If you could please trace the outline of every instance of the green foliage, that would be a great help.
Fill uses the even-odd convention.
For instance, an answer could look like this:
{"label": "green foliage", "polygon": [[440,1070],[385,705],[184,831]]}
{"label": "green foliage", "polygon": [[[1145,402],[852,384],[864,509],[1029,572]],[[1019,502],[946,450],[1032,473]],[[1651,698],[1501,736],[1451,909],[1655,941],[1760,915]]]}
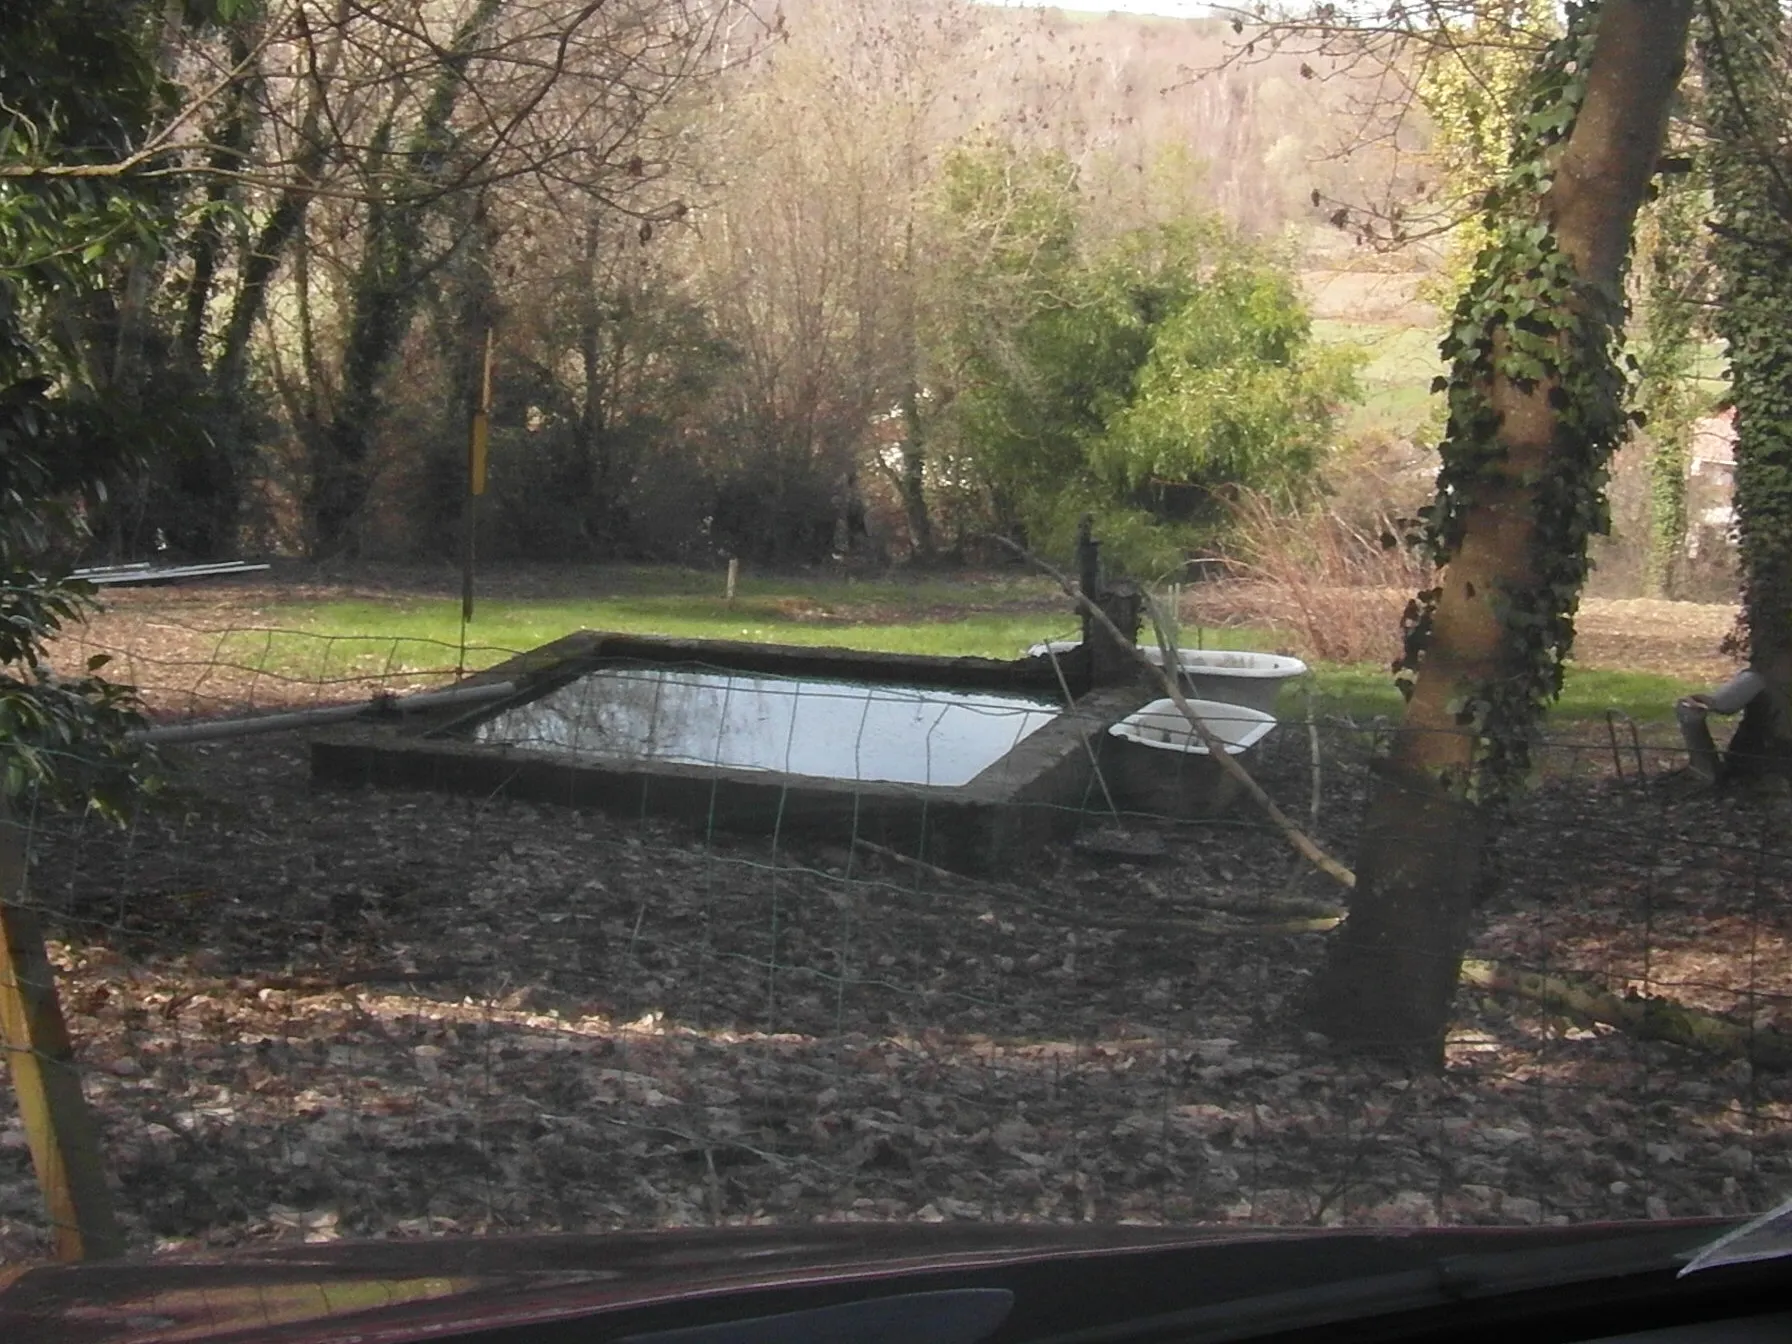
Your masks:
{"label": "green foliage", "polygon": [[[1507,461],[1499,415],[1488,394],[1496,377],[1530,388],[1547,386],[1558,429],[1546,470],[1530,483],[1536,535],[1530,554],[1515,566],[1526,581],[1505,587],[1495,599],[1506,646],[1504,662],[1522,671],[1467,687],[1456,706],[1457,722],[1477,735],[1473,777],[1457,783],[1472,796],[1497,801],[1527,778],[1532,740],[1545,708],[1560,695],[1579,597],[1588,572],[1588,540],[1608,527],[1603,489],[1607,461],[1627,430],[1626,379],[1619,363],[1622,299],[1588,289],[1545,222],[1541,205],[1552,183],[1556,152],[1571,132],[1585,92],[1597,7],[1569,6],[1565,34],[1549,46],[1533,69],[1506,177],[1488,196],[1484,223],[1491,240],[1476,260],[1474,277],[1458,303],[1440,350],[1451,370],[1436,386],[1447,398],[1448,418],[1434,503],[1422,511],[1417,542],[1440,570],[1459,555],[1469,516],[1489,488],[1499,489]],[[1398,683],[1409,688],[1431,639],[1440,588],[1421,593],[1407,609],[1404,656],[1395,664]]]}
{"label": "green foliage", "polygon": [[1734,493],[1744,585],[1744,621],[1753,660],[1769,665],[1792,652],[1792,358],[1788,348],[1787,315],[1792,309],[1792,200],[1788,199],[1783,136],[1788,121],[1786,36],[1781,8],[1770,0],[1729,0],[1704,16],[1699,40],[1713,138],[1709,162],[1716,214],[1713,260],[1720,279],[1715,324],[1727,347],[1730,396],[1736,411],[1736,461]]}
{"label": "green foliage", "polygon": [[1649,520],[1651,529],[1644,577],[1651,596],[1671,596],[1676,564],[1684,548],[1687,525],[1686,481],[1694,422],[1705,405],[1697,384],[1697,366],[1702,350],[1701,304],[1705,267],[1702,223],[1710,205],[1709,192],[1689,181],[1670,184],[1646,210],[1639,230],[1638,254],[1646,259],[1641,298],[1642,330],[1637,352],[1638,405],[1648,437]]}
{"label": "green foliage", "polygon": [[1157,570],[1173,565],[1191,524],[1213,521],[1218,494],[1236,485],[1290,495],[1309,482],[1321,457],[1336,405],[1354,395],[1355,351],[1312,344],[1308,319],[1285,261],[1236,237],[1214,218],[1200,218],[1126,232],[1106,243],[1088,243],[1079,230],[1076,178],[1062,158],[999,147],[957,153],[946,162],[941,201],[952,314],[935,340],[931,363],[951,391],[949,429],[958,469],[981,484],[994,526],[1057,552],[1066,551],[1080,513],[1096,513],[1111,554],[1131,568]]}
{"label": "green foliage", "polygon": [[[1451,206],[1482,201],[1512,173],[1518,120],[1522,117],[1540,47],[1561,32],[1555,0],[1501,0],[1476,6],[1470,18],[1438,35],[1451,40],[1429,43],[1423,48],[1414,89],[1430,130],[1428,157],[1439,179],[1431,188]],[[1457,295],[1468,281],[1481,252],[1495,241],[1496,231],[1485,212],[1475,211],[1452,230],[1446,264],[1425,283],[1428,296],[1442,300]]]}
{"label": "green foliage", "polygon": [[133,147],[142,128],[171,94],[154,69],[152,38],[162,7],[139,0],[40,0],[36,3],[0,6],[0,120],[8,162],[41,164],[106,163],[120,159]]}
{"label": "green foliage", "polygon": [[[481,545],[503,554],[550,562],[630,556],[669,560],[719,552],[748,558],[774,529],[764,515],[742,517],[732,532],[717,514],[718,496],[737,497],[731,486],[769,486],[725,430],[704,434],[692,431],[738,354],[717,335],[709,312],[656,272],[615,282],[602,294],[588,271],[565,285],[585,287],[584,300],[544,305],[537,327],[513,320],[507,329],[508,357],[497,369],[491,455],[504,466],[493,475]],[[449,444],[436,485],[437,497],[458,510],[464,489],[464,420],[457,404],[443,421],[442,437]],[[589,379],[562,354],[588,345],[591,355]],[[444,345],[457,340],[461,331],[448,313],[442,319]]]}
{"label": "green foliage", "polygon": [[[96,658],[77,677],[56,677],[45,662],[46,644],[61,626],[80,617],[89,589],[57,575],[82,536],[85,511],[102,502],[105,472],[115,465],[94,452],[83,360],[67,333],[72,315],[105,289],[109,266],[120,253],[154,246],[157,222],[148,194],[129,181],[16,178],[0,181],[0,790],[12,798],[32,788],[69,799],[115,800],[134,760],[123,733],[138,721],[131,692],[98,676],[105,660]],[[144,7],[90,0],[80,3],[4,7],[0,18],[0,164],[108,160],[122,151],[160,93],[151,64],[135,41],[148,30]]]}
{"label": "green foliage", "polygon": [[1312,346],[1308,317],[1289,270],[1231,240],[1220,239],[1212,261],[1187,230],[1166,230],[1161,236],[1127,239],[1125,252],[1156,252],[1138,259],[1124,254],[1120,263],[1141,290],[1155,279],[1162,288],[1151,300],[1166,314],[1152,327],[1149,353],[1135,375],[1132,399],[1113,415],[1091,453],[1091,463],[1100,475],[1130,491],[1145,489],[1156,481],[1179,481],[1211,491],[1237,484],[1280,495],[1293,494],[1308,482],[1320,462],[1336,405],[1355,396],[1354,372],[1363,362],[1359,349]]}
{"label": "green foliage", "polygon": [[[162,529],[177,545],[204,550],[203,536],[214,531],[219,460],[217,402],[200,370],[174,356],[173,271],[183,253],[179,213],[191,209],[220,223],[222,196],[199,207],[172,178],[160,175],[173,161],[159,156],[137,171],[80,178],[53,174],[81,164],[116,170],[174,117],[183,94],[161,74],[172,13],[166,5],[145,0],[58,0],[54,3],[7,7],[0,24],[0,154],[13,175],[0,185],[0,265],[20,281],[18,319],[57,385],[62,442],[79,450],[73,476],[109,479],[108,499],[90,500],[87,517],[105,543],[130,551]],[[195,3],[176,8],[194,25],[213,21],[219,6]]]}
{"label": "green foliage", "polygon": [[1067,559],[1074,555],[1081,518],[1090,517],[1094,534],[1101,541],[1104,560],[1111,570],[1152,579],[1174,579],[1182,572],[1193,537],[1188,528],[1164,524],[1152,511],[1116,504],[1106,491],[1072,487],[1053,495],[1042,495],[1027,518],[1029,542],[1044,554]]}
{"label": "green foliage", "polygon": [[938,209],[950,226],[946,239],[953,252],[951,264],[963,278],[976,278],[978,290],[963,297],[977,300],[985,310],[997,308],[1003,299],[1026,305],[1036,281],[1063,271],[1075,262],[1077,227],[1077,173],[1065,155],[1054,151],[1025,154],[1007,142],[959,146],[946,156],[940,175]]}

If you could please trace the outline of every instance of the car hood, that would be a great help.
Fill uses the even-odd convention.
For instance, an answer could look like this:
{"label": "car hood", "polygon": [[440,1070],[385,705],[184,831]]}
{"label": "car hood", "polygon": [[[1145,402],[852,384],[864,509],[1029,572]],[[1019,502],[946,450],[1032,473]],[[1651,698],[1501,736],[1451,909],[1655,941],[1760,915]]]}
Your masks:
{"label": "car hood", "polygon": [[1550,1228],[1356,1230],[852,1224],[294,1245],[91,1263],[0,1268],[0,1339],[16,1344],[170,1344],[176,1341],[278,1340],[290,1344],[403,1344],[465,1330],[532,1329],[585,1318],[577,1337],[593,1340],[689,1321],[693,1303],[710,1319],[781,1311],[899,1292],[997,1286],[1013,1289],[1021,1314],[1065,1325],[1098,1319],[1092,1303],[1118,1303],[1131,1312],[1174,1310],[1247,1296],[1264,1286],[1303,1287],[1408,1271],[1447,1258],[1624,1247],[1684,1256],[1730,1224],[1719,1219],[1668,1224],[1621,1224]]}

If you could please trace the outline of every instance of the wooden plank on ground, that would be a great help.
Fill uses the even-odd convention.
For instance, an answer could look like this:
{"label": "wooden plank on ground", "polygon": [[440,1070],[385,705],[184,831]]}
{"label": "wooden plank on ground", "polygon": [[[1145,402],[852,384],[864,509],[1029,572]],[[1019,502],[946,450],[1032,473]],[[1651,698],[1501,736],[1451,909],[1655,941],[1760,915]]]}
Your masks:
{"label": "wooden plank on ground", "polygon": [[0,1037],[33,1161],[52,1225],[56,1255],[65,1261],[121,1256],[124,1248],[112,1205],[95,1124],[85,1098],[37,914],[25,902],[25,832],[0,803]]}

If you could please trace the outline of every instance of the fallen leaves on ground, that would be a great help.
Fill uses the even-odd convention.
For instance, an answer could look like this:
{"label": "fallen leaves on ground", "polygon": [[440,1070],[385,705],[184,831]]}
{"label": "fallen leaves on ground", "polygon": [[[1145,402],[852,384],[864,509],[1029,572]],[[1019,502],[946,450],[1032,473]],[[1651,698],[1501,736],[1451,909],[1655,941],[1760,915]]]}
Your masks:
{"label": "fallen leaves on ground", "polygon": [[[1746,1211],[1780,1198],[1792,1172],[1792,1085],[1784,1078],[1465,992],[1446,1073],[1433,1078],[1343,1058],[1289,1026],[1289,1004],[1324,948],[1321,936],[1261,933],[1264,911],[1337,898],[1246,815],[1215,824],[1144,827],[1162,843],[1055,849],[1005,883],[941,878],[840,843],[706,835],[639,818],[429,793],[312,791],[300,740],[264,737],[180,753],[174,787],[125,826],[41,818],[34,835],[34,892],[55,932],[63,995],[133,1243],[140,1248],[363,1236],[836,1219],[1426,1224],[1523,1223]],[[1688,794],[1670,779],[1616,780],[1593,754],[1527,803],[1504,838],[1501,889],[1485,907],[1472,954],[1676,997],[1710,1011],[1780,1021],[1792,991],[1783,831],[1767,806]],[[43,1253],[42,1218],[18,1119],[0,1095],[0,1258]],[[1365,783],[1360,734],[1328,731],[1321,839],[1348,853]],[[1283,732],[1256,756],[1271,791],[1304,808],[1310,775],[1305,734]]]}

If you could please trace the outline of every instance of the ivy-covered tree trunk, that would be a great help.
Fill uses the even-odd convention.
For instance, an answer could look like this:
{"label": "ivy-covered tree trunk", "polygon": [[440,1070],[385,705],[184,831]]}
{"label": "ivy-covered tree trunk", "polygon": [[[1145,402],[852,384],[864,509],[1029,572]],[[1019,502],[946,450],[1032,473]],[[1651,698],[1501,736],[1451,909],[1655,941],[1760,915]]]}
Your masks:
{"label": "ivy-covered tree trunk", "polygon": [[232,175],[248,160],[256,127],[258,104],[266,91],[255,52],[261,37],[258,21],[233,23],[227,30],[227,50],[233,67],[245,68],[245,78],[232,82],[222,95],[222,105],[210,134],[212,147],[208,154],[208,168],[215,174],[206,185],[204,210],[191,241],[192,269],[185,288],[177,349],[195,368],[202,364],[202,346],[219,270],[229,243],[226,215],[242,195]]}
{"label": "ivy-covered tree trunk", "polygon": [[242,258],[237,289],[218,341],[214,378],[224,397],[239,409],[244,399],[251,337],[266,303],[268,289],[290,246],[301,236],[309,207],[332,153],[327,133],[324,90],[340,65],[348,26],[349,0],[337,0],[325,39],[315,38],[305,26],[305,11],[296,12],[302,37],[309,43],[312,61],[308,91],[296,136],[297,149],[289,169],[287,183]]}
{"label": "ivy-covered tree trunk", "polygon": [[1725,759],[1727,778],[1792,774],[1792,334],[1786,327],[1792,308],[1792,165],[1785,151],[1787,54],[1786,21],[1776,0],[1728,0],[1712,10],[1699,40],[1713,135],[1714,255],[1721,282],[1715,325],[1726,343],[1736,428],[1734,494],[1744,592],[1743,623],[1751,666],[1766,679],[1768,690],[1748,704]]}
{"label": "ivy-covered tree trunk", "polygon": [[1649,597],[1673,597],[1687,536],[1687,480],[1694,421],[1699,408],[1694,366],[1699,353],[1699,297],[1706,281],[1701,232],[1708,198],[1702,183],[1682,179],[1666,185],[1647,215],[1647,246],[1637,249],[1647,269],[1642,288],[1643,319],[1637,371],[1639,409],[1644,412],[1648,447],[1649,531],[1644,578]]}
{"label": "ivy-covered tree trunk", "polygon": [[1558,693],[1587,562],[1587,538],[1604,527],[1603,469],[1627,422],[1614,348],[1622,328],[1622,281],[1636,214],[1654,171],[1684,56],[1692,0],[1608,0],[1570,12],[1568,31],[1539,58],[1519,127],[1511,172],[1487,210],[1494,241],[1483,253],[1445,341],[1449,414],[1436,500],[1427,512],[1423,541],[1440,567],[1438,585],[1411,603],[1401,678],[1409,700],[1389,758],[1381,763],[1364,830],[1349,916],[1308,994],[1307,1018],[1342,1044],[1434,1065],[1440,1062],[1492,811],[1528,774],[1530,745],[1546,704]]}
{"label": "ivy-covered tree trunk", "polygon": [[400,195],[371,203],[362,260],[350,288],[348,329],[335,416],[313,444],[307,506],[312,554],[326,557],[355,549],[354,527],[369,488],[369,466],[379,417],[383,378],[411,325],[432,263],[425,255],[428,223],[436,212],[454,141],[453,120],[476,48],[503,8],[502,0],[480,0],[460,26],[434,77],[418,124],[394,154],[390,121],[375,132],[368,154],[371,179],[390,171],[404,183]]}
{"label": "ivy-covered tree trunk", "polygon": [[[906,374],[901,383],[903,434],[898,481],[898,487],[910,543],[911,560],[925,565],[935,558],[934,528],[926,490],[929,425],[923,420],[922,403],[923,334],[916,258],[915,221],[912,212],[905,226],[903,282]],[[913,210],[916,171],[912,155],[908,162],[906,201]]]}
{"label": "ivy-covered tree trunk", "polygon": [[932,562],[935,550],[933,528],[925,487],[927,449],[924,424],[920,406],[920,389],[912,379],[904,388],[902,398],[904,437],[901,452],[899,489],[910,539],[913,560],[922,563]]}
{"label": "ivy-covered tree trunk", "polygon": [[594,207],[585,224],[578,296],[578,344],[582,381],[582,395],[577,423],[578,459],[567,486],[582,496],[583,531],[592,557],[610,558],[616,554],[626,527],[617,466],[612,400],[616,393],[615,348],[621,336],[614,330],[615,306],[606,302],[606,280],[601,262],[605,224]]}

